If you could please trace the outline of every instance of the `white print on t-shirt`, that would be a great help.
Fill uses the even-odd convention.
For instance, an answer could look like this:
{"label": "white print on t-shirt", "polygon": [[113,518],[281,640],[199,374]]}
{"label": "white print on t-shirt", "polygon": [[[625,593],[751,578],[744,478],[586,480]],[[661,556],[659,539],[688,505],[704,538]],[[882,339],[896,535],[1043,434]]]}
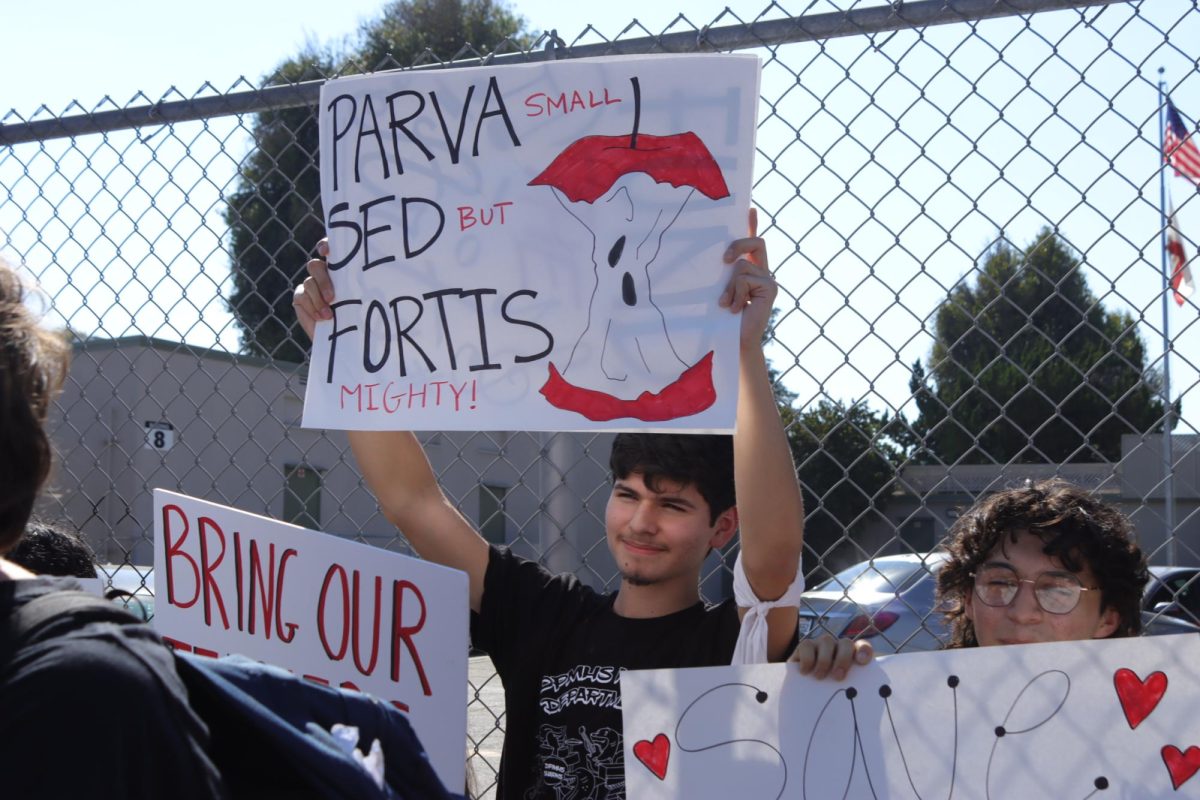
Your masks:
{"label": "white print on t-shirt", "polygon": [[616,667],[608,666],[579,665],[562,674],[543,676],[541,684],[541,695],[539,702],[543,713],[550,715],[560,713],[571,706],[582,705],[595,707],[621,709],[619,689],[603,687],[604,684],[618,684],[620,674]]}
{"label": "white print on t-shirt", "polygon": [[570,736],[564,726],[542,725],[538,735],[539,782],[528,790],[526,798],[551,796],[557,800],[599,800],[612,797],[624,797],[625,790],[622,734],[612,727],[603,727],[590,733],[581,726],[576,732],[577,736]]}
{"label": "white print on t-shirt", "polygon": [[540,699],[540,704],[544,714],[558,714],[573,705],[584,705],[605,708],[621,709],[619,690],[585,687],[574,687],[564,692],[557,697],[544,697]]}
{"label": "white print on t-shirt", "polygon": [[563,674],[542,676],[541,685],[541,692],[559,691],[573,684],[585,682],[595,684],[616,683],[619,679],[619,674],[617,668],[610,666],[600,666],[580,665]]}

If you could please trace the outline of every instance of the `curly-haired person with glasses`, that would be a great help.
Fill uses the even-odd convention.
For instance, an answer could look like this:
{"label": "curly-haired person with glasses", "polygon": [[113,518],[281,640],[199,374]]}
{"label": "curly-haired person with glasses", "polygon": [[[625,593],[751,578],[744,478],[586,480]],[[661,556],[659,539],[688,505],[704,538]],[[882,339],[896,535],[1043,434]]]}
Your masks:
{"label": "curly-haired person with glasses", "polygon": [[961,647],[1131,636],[1141,633],[1140,603],[1148,575],[1145,558],[1134,540],[1131,522],[1117,509],[1094,498],[1084,489],[1060,480],[1050,480],[996,493],[980,501],[954,524],[947,547],[950,557],[938,573],[938,593],[951,625],[951,647]]}
{"label": "curly-haired person with glasses", "polygon": [[[1140,607],[1143,589],[1149,577],[1144,555],[1134,540],[1131,522],[1117,509],[1097,499],[1084,489],[1056,478],[998,492],[980,500],[959,518],[949,532],[946,547],[949,556],[938,572],[938,599],[951,627],[949,648],[1138,636],[1142,629]],[[843,679],[852,665],[868,663],[874,654],[869,642],[825,637],[801,642],[792,656],[804,674]]]}

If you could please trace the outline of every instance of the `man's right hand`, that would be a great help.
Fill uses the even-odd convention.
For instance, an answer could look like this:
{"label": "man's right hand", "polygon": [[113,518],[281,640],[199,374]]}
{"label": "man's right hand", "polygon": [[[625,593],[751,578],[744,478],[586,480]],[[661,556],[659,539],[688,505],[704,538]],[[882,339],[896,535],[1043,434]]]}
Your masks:
{"label": "man's right hand", "polygon": [[330,306],[335,296],[326,261],[328,254],[328,239],[323,239],[318,242],[316,249],[318,257],[309,261],[306,266],[309,276],[294,290],[293,304],[298,320],[311,341],[314,336],[315,323],[319,320],[332,320],[332,311]]}

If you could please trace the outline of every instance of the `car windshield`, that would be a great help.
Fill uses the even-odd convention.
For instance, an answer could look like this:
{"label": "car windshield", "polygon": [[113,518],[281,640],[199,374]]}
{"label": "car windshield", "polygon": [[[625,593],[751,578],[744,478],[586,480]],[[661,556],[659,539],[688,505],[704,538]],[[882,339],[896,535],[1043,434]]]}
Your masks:
{"label": "car windshield", "polygon": [[921,562],[905,559],[877,559],[879,560],[861,562],[840,572],[818,586],[818,591],[843,591],[848,595],[887,594],[899,592],[917,574],[924,571],[925,567]]}

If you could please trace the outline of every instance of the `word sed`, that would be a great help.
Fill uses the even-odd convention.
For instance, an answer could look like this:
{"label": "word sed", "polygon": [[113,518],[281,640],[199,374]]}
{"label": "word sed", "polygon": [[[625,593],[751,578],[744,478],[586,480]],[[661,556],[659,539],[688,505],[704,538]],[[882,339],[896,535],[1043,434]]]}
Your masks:
{"label": "word sed", "polygon": [[[503,365],[492,360],[488,342],[488,317],[495,313],[494,304],[485,302],[485,298],[498,294],[497,290],[489,288],[473,289],[449,288],[425,293],[419,297],[402,295],[386,302],[371,299],[362,313],[363,299],[345,300],[331,303],[333,318],[326,383],[333,383],[335,358],[342,338],[355,334],[350,341],[356,341],[367,374],[377,373],[393,362],[401,378],[406,377],[417,357],[427,373],[436,373],[441,362],[451,371],[459,370],[457,352],[459,345],[477,346],[478,362],[468,365],[469,371],[502,369]],[[520,364],[539,360],[549,355],[554,345],[553,335],[540,324],[515,316],[509,308],[520,297],[535,299],[538,294],[535,290],[523,289],[512,292],[499,305],[499,315],[505,324],[535,330],[546,344],[539,352],[512,356],[513,363]],[[422,325],[430,300],[436,307],[436,317]],[[443,340],[441,349],[436,346],[439,336]],[[361,312],[351,314],[350,307]]]}
{"label": "word sed", "polygon": [[[366,271],[378,266],[396,261],[396,254],[389,252],[373,259],[370,253],[371,237],[393,230],[392,222],[380,222],[380,216],[386,217],[389,204],[400,206],[397,222],[401,231],[405,259],[414,258],[429,249],[440,236],[445,226],[445,214],[438,202],[420,197],[401,197],[397,205],[397,196],[389,195],[362,203],[357,210],[360,220],[339,218],[351,209],[348,202],[335,203],[331,208],[326,222],[327,230],[345,229],[352,232],[353,240],[346,255],[341,258],[329,258],[328,265],[329,271],[339,271],[361,254],[361,271]],[[376,212],[376,224],[372,228],[371,213],[379,206],[385,207]],[[421,234],[413,234],[413,228],[420,228]]]}
{"label": "word sed", "polygon": [[[479,157],[481,134],[485,123],[502,124],[514,147],[521,146],[496,79],[491,77],[479,104],[473,104],[477,86],[470,85],[457,113],[450,107],[445,108],[436,91],[428,91],[428,98],[416,90],[400,90],[382,98],[379,110],[374,99],[369,93],[359,100],[349,94],[338,95],[329,103],[326,110],[332,114],[332,160],[333,190],[338,192],[343,161],[352,147],[354,181],[359,184],[366,149],[367,163],[378,166],[384,179],[404,173],[405,157],[424,158],[427,163],[437,157],[430,144],[450,158],[450,163],[456,165],[460,162],[464,136],[469,119],[474,119],[470,156]],[[424,142],[409,126],[431,111],[443,138],[435,143]],[[433,126],[414,126],[424,130]]]}
{"label": "word sed", "polygon": [[[427,251],[440,237],[445,227],[446,215],[441,206],[434,200],[415,196],[398,198],[393,194],[358,205],[358,218],[344,218],[351,209],[349,202],[341,202],[332,206],[326,221],[327,230],[345,229],[351,232],[352,240],[347,253],[341,258],[329,258],[328,265],[329,271],[339,271],[357,258],[363,272],[398,260],[393,252],[371,254],[371,238],[399,228],[405,259],[412,259]],[[503,201],[484,207],[462,206],[457,208],[460,232],[478,225],[485,226],[506,224],[506,210],[513,205],[513,201]]]}

